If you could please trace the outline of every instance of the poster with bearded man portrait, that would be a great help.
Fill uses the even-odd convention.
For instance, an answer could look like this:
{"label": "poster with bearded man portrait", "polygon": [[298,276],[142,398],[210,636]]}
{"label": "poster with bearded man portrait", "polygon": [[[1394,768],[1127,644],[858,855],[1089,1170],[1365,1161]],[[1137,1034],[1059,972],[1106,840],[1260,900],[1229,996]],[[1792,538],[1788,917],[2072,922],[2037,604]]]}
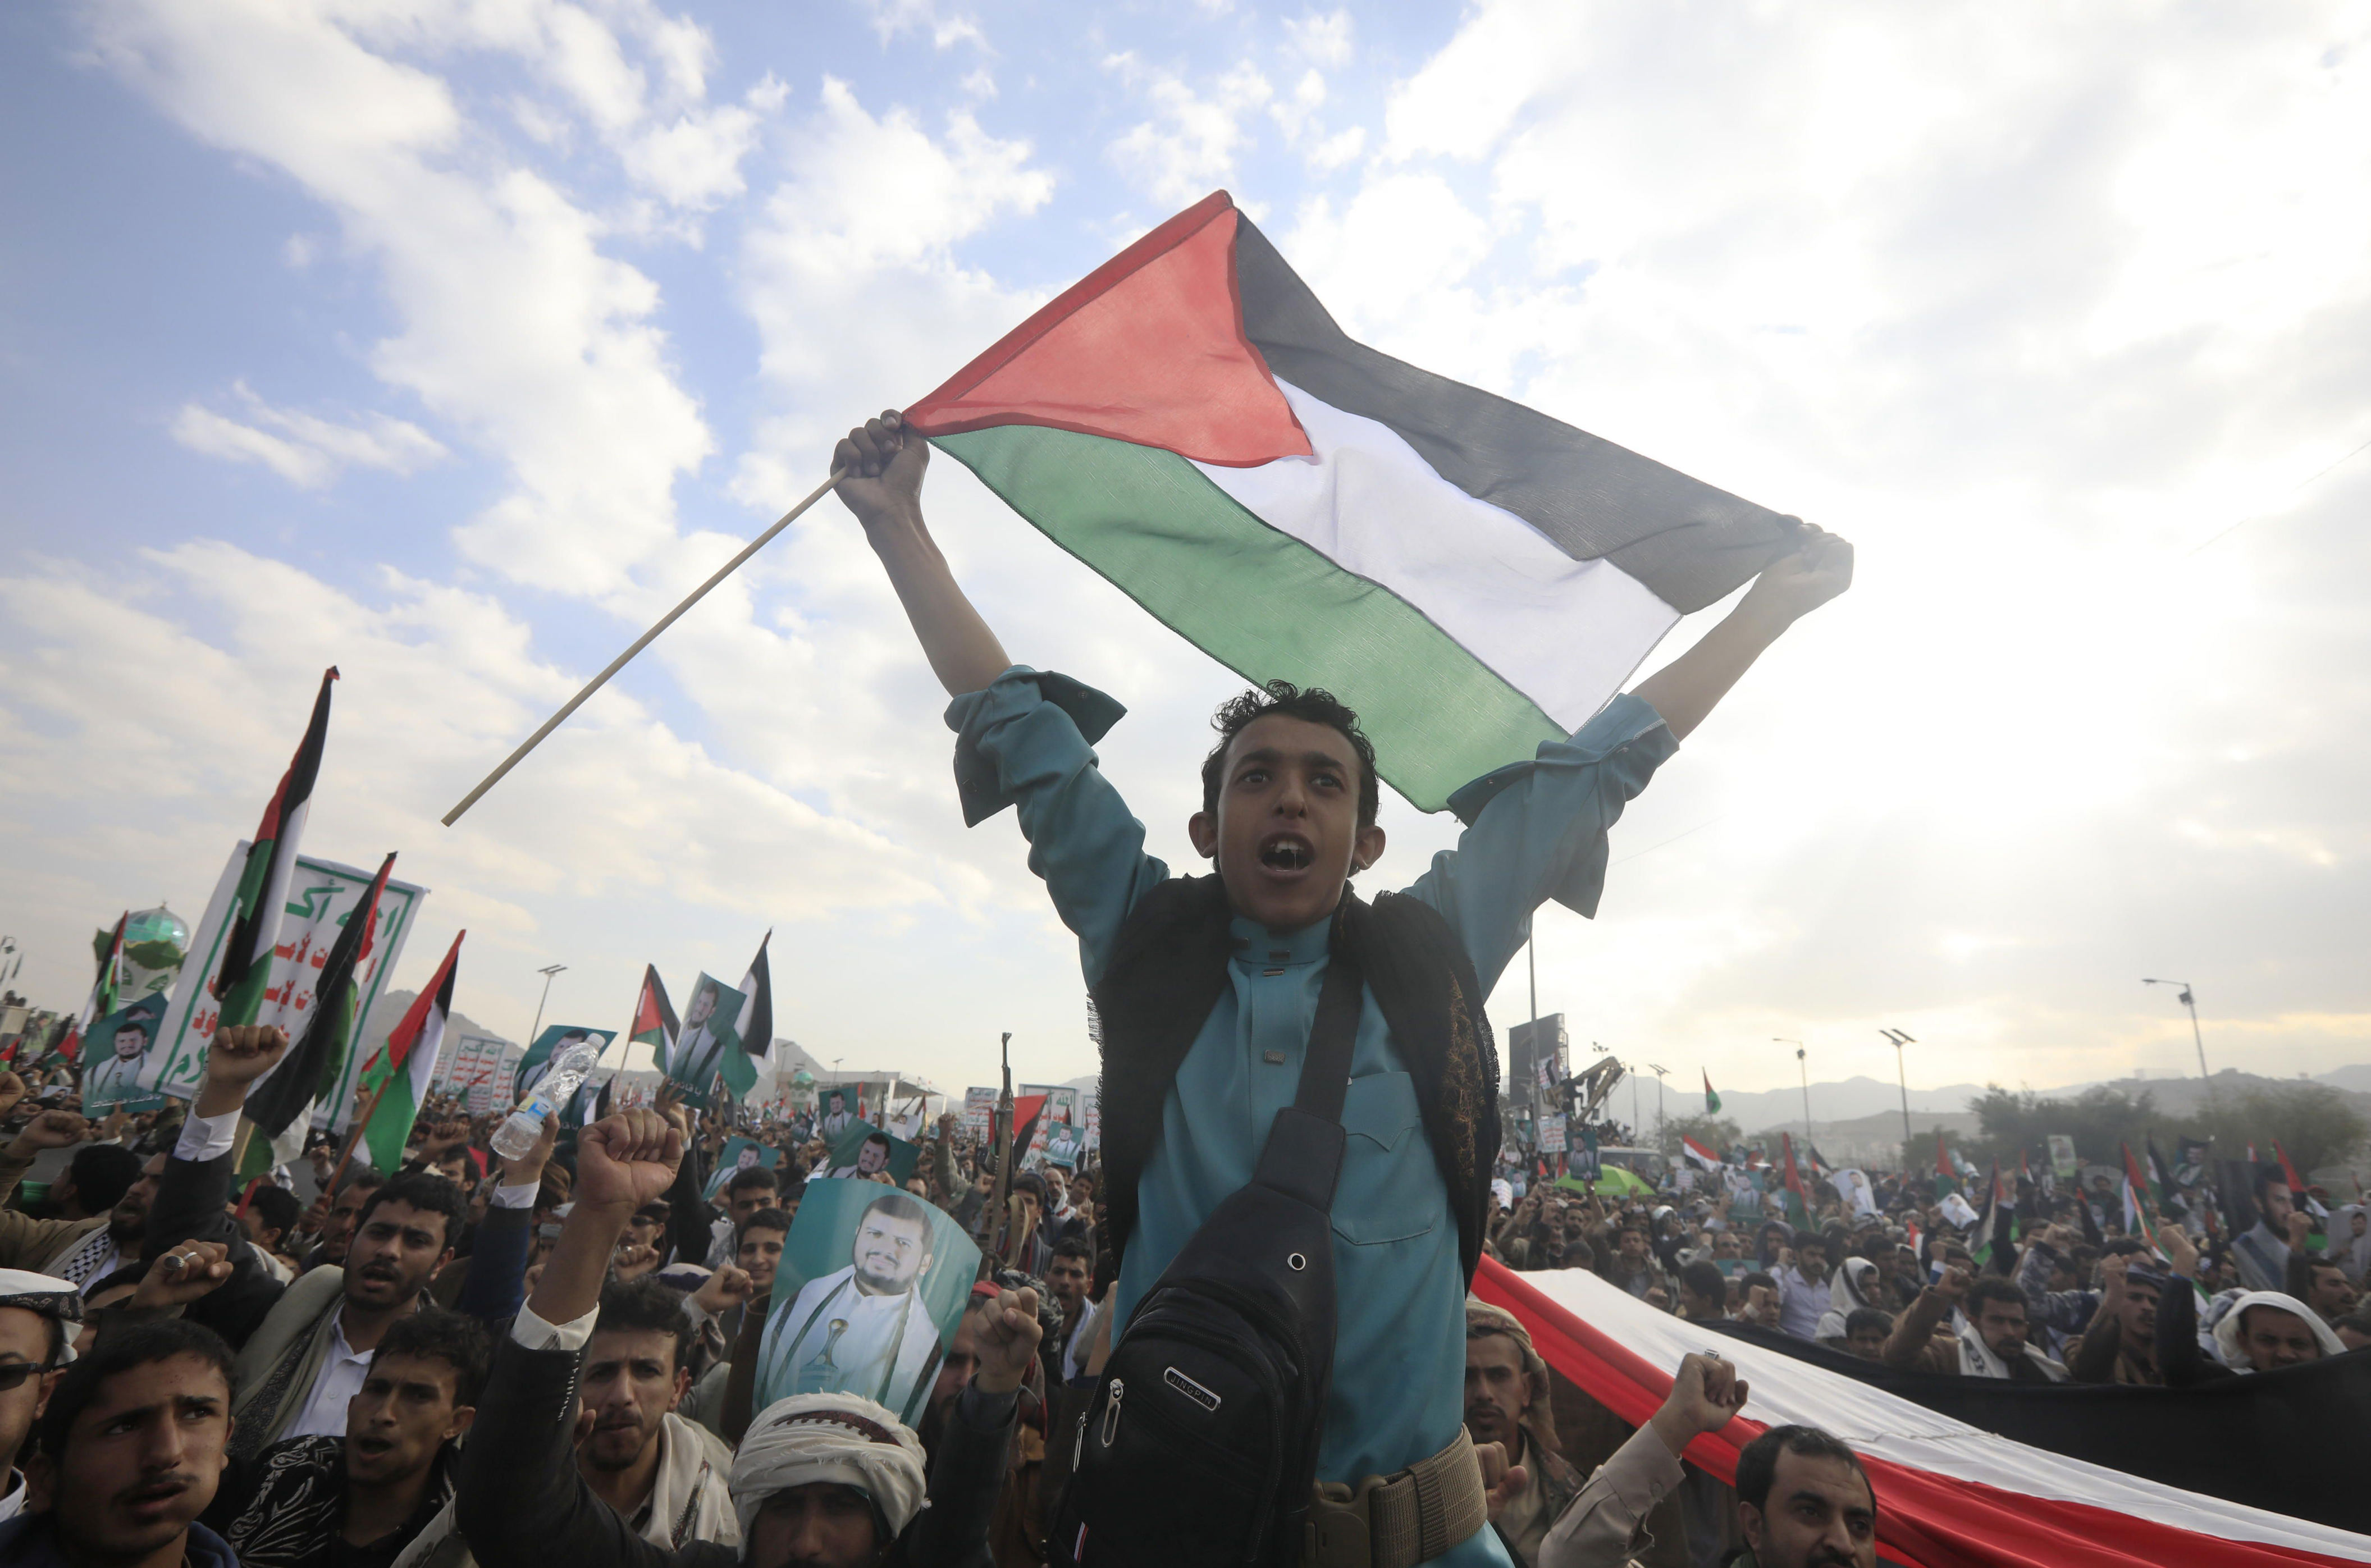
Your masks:
{"label": "poster with bearded man portrait", "polygon": [[798,1393],[850,1392],[883,1404],[910,1426],[919,1422],[946,1343],[954,1335],[981,1256],[950,1216],[909,1193],[867,1179],[809,1181],[781,1255],[757,1369],[756,1409]]}

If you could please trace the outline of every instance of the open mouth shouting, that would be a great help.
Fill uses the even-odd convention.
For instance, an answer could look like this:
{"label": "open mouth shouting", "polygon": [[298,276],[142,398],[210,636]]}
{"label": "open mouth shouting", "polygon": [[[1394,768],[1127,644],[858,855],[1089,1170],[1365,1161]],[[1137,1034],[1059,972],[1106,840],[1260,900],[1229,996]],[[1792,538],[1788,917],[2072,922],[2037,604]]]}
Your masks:
{"label": "open mouth shouting", "polygon": [[1281,831],[1266,836],[1259,843],[1257,857],[1261,868],[1272,875],[1289,877],[1306,872],[1314,866],[1315,857],[1313,847],[1304,836],[1293,831]]}

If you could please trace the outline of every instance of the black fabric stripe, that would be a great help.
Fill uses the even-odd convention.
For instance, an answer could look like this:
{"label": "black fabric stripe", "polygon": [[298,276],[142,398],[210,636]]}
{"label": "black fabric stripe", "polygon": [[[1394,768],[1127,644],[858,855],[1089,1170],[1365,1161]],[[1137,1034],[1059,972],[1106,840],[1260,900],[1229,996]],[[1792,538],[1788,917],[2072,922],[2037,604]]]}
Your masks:
{"label": "black fabric stripe", "polygon": [[1249,218],[1240,214],[1234,258],[1246,332],[1278,376],[1344,410],[1375,420],[1395,431],[1445,478],[1468,493],[1522,517],[1577,559],[1608,559],[1683,614],[1716,603],[1790,548],[1794,521],[1512,401],[1405,363],[1350,339]]}

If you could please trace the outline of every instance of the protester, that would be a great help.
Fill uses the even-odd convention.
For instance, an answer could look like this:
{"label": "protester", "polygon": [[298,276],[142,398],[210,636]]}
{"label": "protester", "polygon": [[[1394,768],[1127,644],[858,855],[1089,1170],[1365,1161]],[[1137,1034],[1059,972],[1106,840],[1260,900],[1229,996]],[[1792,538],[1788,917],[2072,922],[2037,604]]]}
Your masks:
{"label": "protester", "polygon": [[1490,1512],[1491,1519],[1521,1563],[1535,1565],[1548,1532],[1581,1489],[1583,1480],[1557,1450],[1547,1368],[1521,1321],[1507,1310],[1469,1298],[1466,1305],[1464,1425],[1476,1445],[1498,1444],[1509,1465],[1521,1468],[1521,1486]]}
{"label": "protester", "polygon": [[386,1183],[387,1176],[370,1166],[350,1166],[332,1195],[327,1196],[316,1247],[303,1259],[303,1273],[328,1264],[343,1265],[361,1211],[369,1195]]}
{"label": "protester", "polygon": [[2285,1289],[2290,1247],[2290,1220],[2296,1212],[2291,1189],[2279,1167],[2259,1167],[2254,1174],[2252,1194],[2258,1216],[2255,1225],[2231,1239],[2230,1258],[2244,1286],[2252,1291],[2278,1292]]}
{"label": "protester", "polygon": [[1895,1320],[1891,1314],[1875,1307],[1861,1307],[1854,1309],[1845,1319],[1840,1346],[1856,1356],[1873,1361],[1881,1359],[1885,1346],[1893,1331]]}
{"label": "protester", "polygon": [[1658,1289],[1663,1291],[1667,1301],[1676,1294],[1669,1276],[1652,1253],[1652,1239],[1647,1220],[1625,1220],[1615,1234],[1614,1246],[1602,1269],[1604,1278],[1630,1295],[1643,1298]]}
{"label": "protester", "polygon": [[188,1568],[237,1568],[236,1557],[217,1534],[196,1521],[213,1501],[226,1461],[230,1422],[229,1354],[212,1330],[181,1319],[133,1326],[106,1339],[65,1370],[38,1424],[35,1453],[28,1466],[29,1509],[0,1525],[0,1562],[29,1568],[97,1568],[102,1564],[184,1565]]}
{"label": "protester", "polygon": [[[840,496],[863,525],[948,696],[965,819],[975,824],[1012,803],[1055,904],[1074,933],[1101,1024],[1105,1244],[1120,1260],[1114,1335],[1216,1204],[1243,1185],[1276,1112],[1292,1101],[1324,977],[1338,945],[1364,976],[1344,1125],[1377,1130],[1351,1141],[1332,1201],[1337,1308],[1334,1372],[1317,1469],[1319,1482],[1347,1486],[1437,1459],[1452,1470],[1463,1504],[1480,1484],[1459,1421],[1463,1299],[1485,1240],[1481,1228],[1499,1141],[1485,998],[1547,897],[1592,912],[1606,866],[1606,830],[1625,802],[1784,628],[1849,584],[1851,547],[1810,528],[1800,553],[1768,568],[1726,622],[1583,729],[1484,783],[1462,843],[1403,896],[1366,904],[1345,892],[1384,851],[1375,761],[1354,714],[1329,695],[1278,683],[1225,705],[1188,836],[1219,874],[1181,880],[1143,851],[1144,831],[1095,764],[1091,746],[1119,715],[1116,703],[1074,682],[1014,665],[955,582],[923,522],[919,491],[930,448],[891,412],[851,432],[834,453]],[[1483,1562],[1499,1556],[1479,1531],[1451,1554]],[[1406,1367],[1438,1369],[1411,1385]]]}
{"label": "protester", "polygon": [[1644,1523],[1657,1504],[1684,1480],[1680,1457],[1698,1435],[1721,1430],[1745,1403],[1750,1388],[1727,1360],[1709,1355],[1684,1355],[1663,1404],[1579,1489],[1544,1535],[1535,1558],[1526,1560],[1536,1568],[1618,1568],[1650,1545]]}
{"label": "protester", "polygon": [[1884,1347],[1881,1361],[1896,1368],[2035,1383],[2067,1381],[2066,1368],[2027,1342],[2030,1329],[2026,1295],[2014,1282],[1996,1274],[1974,1276],[1963,1267],[1953,1265],[1901,1316]]}
{"label": "protester", "polygon": [[1754,1272],[1739,1276],[1740,1296],[1735,1319],[1740,1322],[1775,1332],[1781,1329],[1780,1287],[1776,1279],[1767,1273]]}
{"label": "protester", "polygon": [[[156,1179],[163,1173],[166,1158],[160,1154],[140,1167],[108,1210],[51,1219],[36,1219],[17,1209],[0,1209],[0,1266],[51,1274],[83,1287],[141,1258],[149,1207],[156,1194]],[[0,1152],[0,1193],[12,1192],[43,1151],[72,1147],[85,1139],[91,1126],[78,1113],[51,1108],[37,1113]]]}
{"label": "protester", "polygon": [[2169,1387],[2185,1388],[2231,1376],[2276,1370],[2346,1352],[2345,1343],[2307,1306],[2284,1293],[2248,1290],[2229,1299],[2213,1329],[2213,1359],[2200,1346],[2197,1332],[2196,1297],[2189,1283],[2196,1278],[2200,1261],[2195,1246],[2179,1228],[2169,1227],[2161,1233],[2177,1283],[2161,1297],[2157,1318],[2156,1356]]}
{"label": "protester", "polygon": [[1807,1229],[1797,1232],[1791,1243],[1791,1261],[1783,1261],[1774,1272],[1779,1293],[1779,1328],[1794,1337],[1809,1341],[1818,1339],[1820,1324],[1832,1309],[1834,1297],[1828,1274],[1828,1241],[1821,1233]]}
{"label": "protester", "polygon": [[2081,1335],[2080,1350],[2069,1366],[2070,1380],[2085,1383],[2112,1382],[2128,1386],[2164,1386],[2165,1379],[2157,1363],[2157,1320],[2166,1280],[2144,1265],[2142,1244],[2134,1239],[2110,1243],[2120,1250],[2104,1257],[2100,1264],[2101,1290],[2088,1324],[2078,1325]]}
{"label": "protester", "polygon": [[471,1424],[489,1353],[480,1324],[458,1313],[432,1309],[398,1320],[381,1336],[360,1389],[350,1402],[342,1435],[299,1437],[268,1447],[253,1461],[234,1465],[209,1516],[245,1568],[373,1568],[398,1562],[429,1568],[466,1559],[455,1526],[453,1498],[458,1444]]}
{"label": "protester", "polygon": [[1046,1279],[1051,1297],[1062,1312],[1062,1330],[1047,1343],[1047,1375],[1051,1381],[1067,1382],[1081,1374],[1098,1308],[1087,1297],[1094,1270],[1094,1248],[1079,1237],[1066,1237],[1053,1245]]}
{"label": "protester", "polygon": [[656,1568],[663,1563],[683,1568],[862,1568],[889,1557],[916,1568],[981,1562],[1014,1415],[1014,1396],[1036,1354],[1035,1297],[1025,1291],[980,1334],[981,1366],[951,1411],[925,1498],[920,1441],[880,1407],[848,1394],[804,1395],[780,1401],[757,1414],[731,1463],[729,1490],[742,1550],[699,1539],[670,1551],[632,1531],[568,1461],[573,1433],[564,1413],[597,1318],[607,1264],[636,1205],[669,1189],[683,1159],[682,1136],[653,1110],[633,1110],[604,1119],[579,1135],[577,1201],[509,1340],[498,1346],[473,1438],[464,1450],[457,1508],[463,1533],[483,1568]]}
{"label": "protester", "polygon": [[1748,1546],[1752,1568],[1875,1568],[1877,1503],[1867,1472],[1846,1444],[1822,1429],[1802,1424],[1771,1427],[1739,1452],[1735,1479],[1741,1527]]}
{"label": "protester", "polygon": [[70,1326],[82,1318],[82,1299],[73,1286],[52,1277],[17,1269],[0,1269],[0,1476],[6,1487],[0,1494],[0,1523],[15,1518],[25,1507],[29,1490],[19,1465],[28,1439],[68,1359]]}
{"label": "protester", "polygon": [[1678,1278],[1680,1315],[1693,1321],[1708,1322],[1719,1321],[1727,1317],[1726,1308],[1728,1283],[1716,1262],[1700,1258],[1684,1265]]}
{"label": "protester", "polygon": [[1875,1308],[1879,1269],[1873,1261],[1864,1258],[1847,1258],[1835,1272],[1832,1281],[1831,1306],[1819,1320],[1813,1338],[1833,1347],[1840,1345],[1848,1334],[1848,1320],[1856,1311]]}

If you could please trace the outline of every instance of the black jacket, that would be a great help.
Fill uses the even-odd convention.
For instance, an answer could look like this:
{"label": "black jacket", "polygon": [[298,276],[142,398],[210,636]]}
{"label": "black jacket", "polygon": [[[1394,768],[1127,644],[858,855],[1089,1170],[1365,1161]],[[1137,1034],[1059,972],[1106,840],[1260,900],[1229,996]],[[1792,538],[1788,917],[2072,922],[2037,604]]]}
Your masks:
{"label": "black jacket", "polygon": [[[593,1493],[578,1472],[573,1447],[582,1353],[531,1350],[507,1338],[498,1345],[462,1459],[457,1502],[457,1520],[480,1568],[731,1568],[740,1554],[728,1546],[699,1541],[671,1552],[642,1538]],[[955,1403],[931,1471],[930,1504],[899,1539],[886,1561],[896,1568],[989,1568],[989,1528],[1006,1471],[1016,1401],[968,1388]]]}

